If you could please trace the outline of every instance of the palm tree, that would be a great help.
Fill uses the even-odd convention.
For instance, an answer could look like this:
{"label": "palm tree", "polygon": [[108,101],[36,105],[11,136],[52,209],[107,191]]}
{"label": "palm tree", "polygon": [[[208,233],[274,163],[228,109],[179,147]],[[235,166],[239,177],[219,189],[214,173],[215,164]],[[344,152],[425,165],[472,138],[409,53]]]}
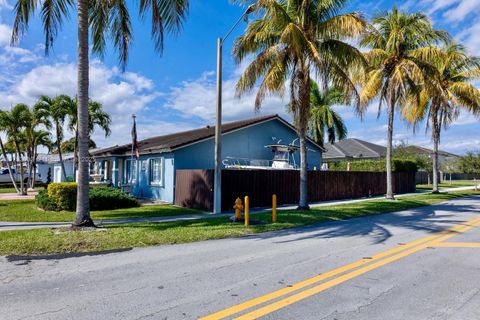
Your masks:
{"label": "palm tree", "polygon": [[20,191],[19,189],[21,195],[27,195],[27,190],[26,185],[24,179],[25,178],[24,173],[23,151],[22,145],[25,140],[22,130],[27,127],[30,119],[30,111],[28,106],[24,104],[16,104],[10,111],[6,111],[0,110],[0,127],[5,128],[6,133],[8,138],[12,141],[15,148],[16,153],[18,157],[20,170]]}
{"label": "palm tree", "polygon": [[51,135],[49,131],[43,130],[39,130],[34,132],[34,145],[32,162],[33,172],[34,174],[31,180],[32,189],[33,188],[34,188],[36,181],[36,176],[35,174],[37,166],[38,151],[38,147],[42,146],[48,149],[50,153],[52,149],[54,144],[51,139]]}
{"label": "palm tree", "polygon": [[435,50],[432,46],[437,40],[449,38],[445,32],[434,30],[430,21],[426,15],[419,13],[408,14],[400,11],[394,7],[391,12],[382,14],[373,20],[373,26],[362,40],[360,45],[371,49],[364,55],[369,64],[369,71],[357,73],[357,78],[362,87],[360,95],[360,112],[363,112],[367,105],[374,99],[379,98],[379,115],[383,104],[387,105],[388,126],[387,131],[387,153],[386,157],[387,185],[386,199],[394,199],[392,183],[392,168],[391,164],[392,156],[393,125],[395,109],[404,107],[409,96],[417,96],[421,86],[425,82],[426,66],[418,57],[420,52],[426,55],[434,54]]}
{"label": "palm tree", "polygon": [[53,98],[43,95],[42,95],[37,102],[34,107],[37,110],[42,110],[50,115],[52,123],[55,128],[55,133],[56,147],[58,151],[59,159],[64,179],[66,181],[67,179],[65,167],[61,146],[64,136],[63,127],[67,115],[69,111],[72,107],[71,104],[75,102],[69,97],[70,96],[62,95]]}
{"label": "palm tree", "polygon": [[[89,226],[94,226],[93,222],[90,217],[89,200],[89,163],[88,159],[89,125],[88,113],[89,95],[89,31],[91,27],[93,53],[103,56],[106,49],[106,37],[111,37],[114,46],[118,53],[119,62],[124,70],[128,58],[128,54],[132,39],[132,29],[130,15],[127,4],[125,0],[111,1],[99,1],[77,0],[78,67],[77,75],[78,131],[78,153],[81,161],[79,162],[76,216],[74,225],[78,227]],[[41,17],[45,34],[45,52],[48,53],[63,22],[68,19],[69,13],[74,7],[74,1],[58,1],[18,0],[14,7],[15,15],[12,37],[12,43],[16,43],[28,28],[30,18],[37,9],[41,10]],[[151,34],[157,51],[162,52],[164,44],[164,33],[178,33],[188,12],[189,0],[160,0],[154,1],[140,0],[139,7],[139,15],[143,18],[149,13],[151,14],[152,28]]]}
{"label": "palm tree", "polygon": [[[330,90],[330,88],[326,91],[320,90],[318,84],[313,80],[311,81],[310,114],[308,120],[308,127],[309,135],[313,138],[315,142],[323,147],[325,142],[325,134],[327,134],[327,141],[332,144],[337,140],[341,140],[346,138],[348,131],[342,118],[338,113],[333,110],[332,106],[342,104],[350,104],[348,97],[338,89],[334,88]],[[287,111],[292,114],[291,106],[289,103]],[[293,119],[296,124],[298,119]]]}
{"label": "palm tree", "polygon": [[433,148],[434,153],[433,160],[433,184],[432,193],[439,193],[438,178],[439,172],[438,149],[442,129],[447,129],[449,125],[457,119],[461,109],[468,110],[480,116],[480,90],[475,87],[471,82],[480,78],[480,59],[476,57],[472,57],[467,54],[464,46],[453,42],[437,49],[436,55],[423,56],[421,51],[418,57],[426,60],[433,68],[432,76],[428,80],[421,93],[421,99],[412,99],[405,110],[404,114],[409,121],[415,124],[427,117],[427,129],[431,125]]}
{"label": "palm tree", "polygon": [[[22,194],[17,184],[17,182],[12,170],[11,165],[11,160],[8,159],[7,153],[8,153],[6,145],[4,144],[2,139],[0,135],[0,150],[2,153],[2,155],[5,160],[11,181],[15,189],[18,194]],[[4,131],[5,132],[7,131],[7,127],[5,127],[5,124],[0,120],[0,132]]]}
{"label": "palm tree", "polygon": [[36,174],[35,176],[36,168],[37,150],[39,145],[50,147],[51,143],[50,138],[50,132],[43,130],[38,130],[38,126],[43,126],[47,129],[51,129],[51,123],[49,119],[50,116],[48,111],[43,108],[34,107],[29,113],[29,118],[24,131],[25,143],[24,149],[25,149],[27,155],[29,174],[29,187],[34,189]]}
{"label": "palm tree", "polygon": [[311,96],[311,109],[309,119],[309,126],[310,132],[313,138],[319,145],[323,146],[325,141],[325,132],[327,135],[327,141],[332,144],[337,140],[341,140],[346,138],[348,131],[342,117],[336,112],[332,108],[333,105],[344,105],[349,103],[349,99],[342,91],[335,88],[326,91],[321,91],[316,83],[312,81]]}
{"label": "palm tree", "polygon": [[[90,101],[88,110],[89,118],[89,134],[93,133],[96,126],[100,127],[104,132],[107,138],[111,133],[110,124],[111,126],[111,120],[109,114],[103,110],[103,106],[101,103],[94,101]],[[74,174],[76,171],[76,167],[78,163],[78,155],[77,151],[78,147],[78,125],[77,108],[77,104],[75,103],[70,106],[72,107],[68,114],[69,120],[69,128],[74,134],[74,147],[73,154],[74,152],[73,170]],[[89,141],[89,146],[91,145],[91,141]]]}
{"label": "palm tree", "polygon": [[318,0],[295,0],[273,1],[257,0],[251,9],[261,17],[250,23],[244,35],[235,40],[234,54],[239,63],[251,55],[256,55],[243,74],[237,84],[237,96],[253,89],[260,80],[254,108],[259,109],[267,94],[284,94],[287,84],[290,92],[290,105],[297,123],[296,127],[300,142],[300,198],[298,210],[308,210],[307,157],[306,139],[310,110],[310,101],[311,91],[310,86],[311,74],[317,74],[322,80],[325,87],[332,83],[348,95],[357,95],[356,89],[348,76],[348,69],[352,66],[361,66],[364,61],[360,52],[354,47],[342,40],[360,35],[366,28],[367,22],[357,13],[337,14],[343,7],[347,0],[322,1]]}

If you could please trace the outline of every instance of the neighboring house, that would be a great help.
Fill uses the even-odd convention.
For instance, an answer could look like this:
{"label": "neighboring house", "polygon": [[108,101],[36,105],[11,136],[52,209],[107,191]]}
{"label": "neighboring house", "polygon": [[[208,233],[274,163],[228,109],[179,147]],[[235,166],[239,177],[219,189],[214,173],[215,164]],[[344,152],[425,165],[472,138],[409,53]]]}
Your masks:
{"label": "neighboring house", "polygon": [[45,183],[47,182],[48,175],[48,171],[50,170],[51,176],[51,182],[54,182],[54,171],[55,164],[59,161],[58,158],[58,154],[47,154],[39,153],[37,156],[37,171],[40,175],[41,181]]}
{"label": "neighboring house", "polygon": [[[433,158],[434,151],[430,149],[414,145],[410,145],[403,148],[403,152],[414,155],[418,155],[423,156],[430,158]],[[453,158],[459,158],[459,156],[445,151],[440,150],[439,149],[438,154],[439,165],[441,165],[446,161]]]}
{"label": "neighboring house", "polygon": [[[96,161],[97,173],[102,173],[105,180],[110,181],[116,187],[128,188],[137,197],[174,202],[175,170],[182,169],[214,169],[214,139],[215,129],[212,125],[203,128],[166,135],[146,139],[138,142],[140,156],[138,160],[132,160],[131,144],[103,149],[99,151],[91,152]],[[298,147],[298,140],[295,128],[289,123],[277,115],[272,115],[223,124],[222,129],[222,159],[230,158],[245,159],[272,160],[273,155],[270,149],[264,147],[270,144],[288,144],[295,143]],[[309,139],[307,143],[308,151],[308,169],[320,168],[322,161],[322,148],[313,141]],[[295,152],[294,156],[296,164],[300,164],[299,153]]]}
{"label": "neighboring house", "polygon": [[341,140],[332,144],[328,143],[324,145],[326,151],[323,155],[323,160],[326,162],[331,162],[349,160],[374,159],[380,159],[385,157],[387,148],[383,146],[375,144],[369,142],[354,138],[347,139]]}
{"label": "neighboring house", "polygon": [[[74,157],[73,153],[65,153],[67,154],[62,154],[62,157],[64,165],[67,178],[69,181],[73,181],[73,161]],[[52,177],[52,182],[65,182],[65,180],[64,176],[62,172],[62,168],[58,155],[55,156],[57,156],[57,160],[54,164],[53,172]]]}

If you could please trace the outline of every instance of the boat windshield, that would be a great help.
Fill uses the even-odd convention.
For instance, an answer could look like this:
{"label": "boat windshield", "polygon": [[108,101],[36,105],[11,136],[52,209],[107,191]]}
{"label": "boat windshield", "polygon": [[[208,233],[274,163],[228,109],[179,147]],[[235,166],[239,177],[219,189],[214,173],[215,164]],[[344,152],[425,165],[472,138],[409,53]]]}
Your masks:
{"label": "boat windshield", "polygon": [[276,151],[273,160],[276,161],[288,161],[289,159],[289,152],[287,151]]}

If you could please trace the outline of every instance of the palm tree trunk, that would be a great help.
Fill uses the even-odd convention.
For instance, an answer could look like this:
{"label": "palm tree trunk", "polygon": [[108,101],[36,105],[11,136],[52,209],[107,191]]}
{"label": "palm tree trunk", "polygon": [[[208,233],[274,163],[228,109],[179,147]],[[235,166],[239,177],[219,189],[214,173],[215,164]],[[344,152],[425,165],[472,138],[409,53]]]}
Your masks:
{"label": "palm tree trunk", "polygon": [[18,141],[14,140],[15,147],[17,151],[18,157],[20,164],[20,187],[21,195],[26,195],[27,193],[25,188],[24,177],[23,159]]}
{"label": "palm tree trunk", "polygon": [[298,131],[298,133],[300,144],[300,184],[299,205],[297,210],[309,210],[308,197],[308,181],[307,158],[307,141],[306,141],[308,122],[308,118],[310,110],[310,79],[308,70],[303,72],[302,86],[299,93]]}
{"label": "palm tree trunk", "polygon": [[3,141],[0,136],[0,146],[2,154],[6,161],[9,174],[10,178],[15,189],[17,193],[20,193],[20,191],[16,182],[14,175],[13,175],[9,159],[8,159],[6,151],[4,146]]}
{"label": "palm tree trunk", "polygon": [[88,105],[89,95],[89,43],[88,38],[89,34],[88,11],[88,0],[78,0],[78,77],[77,81],[78,89],[78,106],[77,110],[78,128],[78,151],[79,155],[78,172],[77,202],[76,207],[76,218],[74,224],[77,227],[90,227],[95,225],[90,217],[89,198],[88,164],[89,155],[88,151],[89,133]]}
{"label": "palm tree trunk", "polygon": [[386,173],[387,179],[386,184],[387,182],[386,198],[393,200],[394,198],[393,190],[392,167],[392,157],[393,131],[394,113],[395,101],[394,97],[391,97],[388,107],[388,118],[387,139],[387,143],[386,166]]}
{"label": "palm tree trunk", "polygon": [[73,169],[74,181],[77,181],[77,174],[76,174],[78,162],[78,122],[77,125],[75,132],[74,150]]}
{"label": "palm tree trunk", "polygon": [[[299,136],[300,146],[300,192],[299,205],[297,210],[309,210],[308,197],[308,181],[307,158],[306,134],[301,134],[300,132]],[[304,131],[307,129],[299,129]]]}
{"label": "palm tree trunk", "polygon": [[37,147],[36,145],[33,151],[33,158],[32,162],[33,172],[33,176],[30,177],[31,183],[31,188],[33,189],[35,188],[36,178],[37,164],[37,160],[38,152]]}
{"label": "palm tree trunk", "polygon": [[432,112],[432,130],[433,150],[434,152],[432,162],[433,180],[433,184],[432,193],[439,193],[439,184],[438,177],[439,173],[438,158],[438,149],[440,134],[440,132],[438,120],[438,116],[436,112]]}
{"label": "palm tree trunk", "polygon": [[59,157],[59,160],[61,165],[63,176],[65,181],[67,181],[67,179],[66,172],[61,149],[60,133],[60,127],[59,123],[56,123],[56,139]]}

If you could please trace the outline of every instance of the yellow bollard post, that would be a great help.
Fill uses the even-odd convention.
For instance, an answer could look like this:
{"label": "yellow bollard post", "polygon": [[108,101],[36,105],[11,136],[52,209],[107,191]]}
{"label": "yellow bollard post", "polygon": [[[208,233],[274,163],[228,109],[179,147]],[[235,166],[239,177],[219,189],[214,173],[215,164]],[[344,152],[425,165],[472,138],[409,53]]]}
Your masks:
{"label": "yellow bollard post", "polygon": [[276,223],[277,221],[277,198],[276,194],[273,194],[272,197],[272,223]]}
{"label": "yellow bollard post", "polygon": [[250,223],[249,218],[249,197],[247,196],[245,196],[244,201],[244,216],[245,226],[249,226]]}

